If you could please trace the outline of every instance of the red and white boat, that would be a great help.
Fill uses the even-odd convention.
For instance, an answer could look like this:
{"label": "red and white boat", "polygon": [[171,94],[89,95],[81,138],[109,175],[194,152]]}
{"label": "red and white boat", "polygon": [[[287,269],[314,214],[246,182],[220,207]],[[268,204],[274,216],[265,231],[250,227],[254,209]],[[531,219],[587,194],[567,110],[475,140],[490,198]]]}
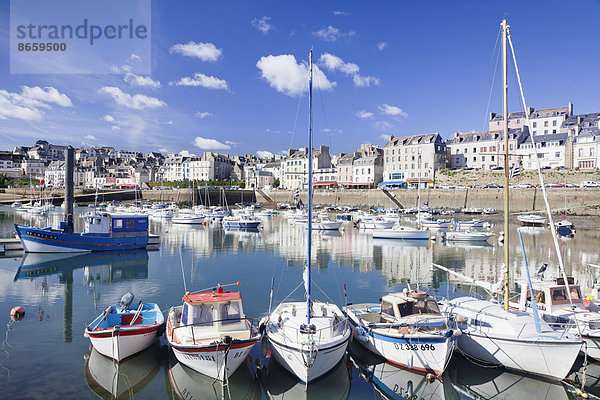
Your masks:
{"label": "red and white boat", "polygon": [[84,336],[89,338],[93,346],[100,354],[120,361],[149,347],[162,332],[164,327],[164,316],[156,303],[139,303],[137,308],[131,310],[129,307],[134,297],[130,292],[123,296],[119,305],[114,305],[109,307],[85,328]]}
{"label": "red and white boat", "polygon": [[242,300],[240,292],[226,291],[219,285],[210,291],[205,292],[187,293],[183,296],[183,305],[170,308],[167,323],[167,340],[179,362],[207,376],[223,381],[229,378],[244,361],[251,349],[261,336],[259,332],[244,315],[242,305]]}

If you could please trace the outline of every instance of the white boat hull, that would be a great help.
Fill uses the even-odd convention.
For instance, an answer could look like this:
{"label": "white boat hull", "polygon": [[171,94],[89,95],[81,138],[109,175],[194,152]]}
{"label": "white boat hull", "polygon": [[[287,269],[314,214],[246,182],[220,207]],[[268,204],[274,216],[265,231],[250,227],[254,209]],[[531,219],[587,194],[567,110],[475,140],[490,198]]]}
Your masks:
{"label": "white boat hull", "polygon": [[359,221],[358,224],[358,228],[361,229],[382,229],[380,230],[390,229],[395,225],[395,221]]}
{"label": "white boat hull", "polygon": [[223,221],[223,225],[224,227],[235,228],[256,228],[260,225],[260,221]]}
{"label": "white boat hull", "polygon": [[495,235],[491,233],[479,232],[446,232],[446,240],[453,241],[486,241]]}
{"label": "white boat hull", "polygon": [[87,333],[94,348],[101,354],[107,357],[120,361],[147,348],[153,343],[157,336],[157,332],[161,326],[157,325],[132,331],[122,330],[118,332],[114,329],[104,330],[100,333],[87,332]]}
{"label": "white boat hull", "polygon": [[342,222],[316,222],[312,224],[312,229],[315,230],[339,230],[342,224]]}
{"label": "white boat hull", "polygon": [[246,357],[258,339],[231,344],[226,357],[226,346],[222,344],[218,346],[214,345],[202,347],[189,347],[177,346],[171,343],[174,354],[179,362],[200,373],[215,379],[222,381],[231,376],[240,366],[245,361]]}
{"label": "white boat hull", "polygon": [[373,238],[395,239],[416,240],[429,240],[430,236],[430,231],[426,230],[418,230],[392,229],[373,229]]}
{"label": "white boat hull", "polygon": [[171,221],[175,224],[203,224],[204,220],[204,216],[200,216],[196,217],[173,217]]}
{"label": "white boat hull", "polygon": [[314,362],[310,368],[306,366],[303,360],[303,354],[301,347],[288,341],[285,344],[277,342],[269,335],[267,336],[272,353],[276,360],[285,368],[305,383],[310,382],[324,375],[333,369],[339,362],[346,352],[350,331],[348,331],[348,335],[338,341],[318,346],[317,356]]}
{"label": "white boat hull", "polygon": [[354,336],[358,342],[370,351],[385,359],[389,362],[398,366],[405,367],[416,371],[428,373],[432,372],[437,375],[441,375],[444,371],[456,343],[457,336],[453,335],[446,337],[439,335],[424,335],[420,337],[409,337],[401,338],[379,334],[372,331],[367,331],[358,325],[352,316],[350,320],[353,327]]}
{"label": "white boat hull", "polygon": [[561,380],[565,378],[569,372],[574,361],[573,355],[578,353],[581,343],[571,342],[562,343],[554,341],[550,342],[512,339],[507,339],[470,333],[463,333],[458,340],[458,346],[461,351],[478,360],[491,364],[504,366],[511,369],[543,376],[548,378]]}

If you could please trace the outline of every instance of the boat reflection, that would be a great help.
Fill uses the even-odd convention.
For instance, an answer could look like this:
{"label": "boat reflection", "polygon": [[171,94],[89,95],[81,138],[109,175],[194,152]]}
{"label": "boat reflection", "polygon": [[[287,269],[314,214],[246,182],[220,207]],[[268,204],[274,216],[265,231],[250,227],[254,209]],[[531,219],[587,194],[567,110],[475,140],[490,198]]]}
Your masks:
{"label": "boat reflection", "polygon": [[586,392],[595,396],[600,397],[600,363],[592,362],[588,357],[588,363],[584,368],[584,361],[583,357],[579,357],[575,363],[570,373],[565,380],[567,382],[572,385],[577,389],[581,389],[582,383],[584,384]]}
{"label": "boat reflection", "polygon": [[467,248],[467,249],[474,248],[493,248],[494,246],[488,242],[486,241],[470,241],[472,242],[466,241],[445,241],[444,244],[446,247]]}
{"label": "boat reflection", "polygon": [[545,228],[544,227],[525,226],[517,228],[520,232],[524,234],[535,235],[539,235],[544,233],[545,232]]}
{"label": "boat reflection", "polygon": [[350,343],[349,350],[353,362],[359,370],[362,376],[367,382],[371,383],[380,394],[382,398],[389,399],[441,399],[460,399],[448,379],[435,379],[428,381],[425,374],[416,372],[409,369],[401,368],[393,365],[367,351],[355,343]]}
{"label": "boat reflection", "polygon": [[261,380],[265,394],[268,399],[326,399],[330,400],[345,399],[349,398],[350,388],[350,374],[345,356],[330,372],[307,385],[300,381],[296,377],[291,374],[272,357],[267,367],[258,370],[259,379]]}
{"label": "boat reflection", "polygon": [[13,281],[21,279],[32,279],[41,276],[69,273],[78,269],[85,268],[86,280],[101,280],[109,283],[113,281],[128,279],[146,279],[148,275],[148,254],[146,250],[134,250],[125,252],[108,252],[86,253],[76,255],[60,253],[25,253]]}
{"label": "boat reflection", "polygon": [[447,370],[455,389],[462,399],[475,399],[479,400],[488,399],[524,399],[551,400],[568,399],[569,395],[565,387],[560,383],[546,380],[532,376],[513,373],[500,368],[490,368],[477,365],[455,354]]}
{"label": "boat reflection", "polygon": [[85,367],[85,379],[88,386],[96,395],[103,399],[123,399],[134,398],[134,395],[143,390],[156,375],[160,369],[160,365],[157,356],[160,347],[156,344],[146,350],[119,363],[115,362],[111,359],[102,355],[92,348],[85,356],[86,360]]}
{"label": "boat reflection", "polygon": [[184,400],[233,399],[249,399],[260,398],[260,390],[258,381],[250,365],[250,359],[247,359],[228,380],[228,385],[224,385],[221,381],[215,381],[214,379],[193,370],[178,362],[174,355],[170,352],[169,359],[169,365],[166,369],[167,379],[167,392],[171,400],[180,399]]}

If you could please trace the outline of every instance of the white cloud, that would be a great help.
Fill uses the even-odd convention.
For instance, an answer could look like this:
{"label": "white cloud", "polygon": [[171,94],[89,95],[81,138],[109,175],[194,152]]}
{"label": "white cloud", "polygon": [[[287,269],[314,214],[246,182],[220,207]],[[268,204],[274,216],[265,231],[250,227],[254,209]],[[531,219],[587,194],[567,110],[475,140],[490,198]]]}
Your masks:
{"label": "white cloud", "polygon": [[274,154],[272,152],[264,150],[261,150],[256,152],[257,156],[261,158],[273,158],[274,156]]}
{"label": "white cloud", "polygon": [[209,112],[203,112],[197,111],[195,114],[195,116],[201,119],[211,116],[213,116],[213,114]]}
{"label": "white cloud", "polygon": [[193,140],[193,145],[201,149],[214,150],[223,150],[230,149],[231,146],[220,142],[214,139],[205,138],[198,136]]}
{"label": "white cloud", "polygon": [[110,115],[105,115],[101,118],[105,121],[108,122],[112,122],[116,119]]}
{"label": "white cloud", "polygon": [[72,103],[68,96],[59,92],[56,88],[50,87],[41,88],[36,86],[35,87],[21,86],[21,93],[15,93],[4,90],[0,90],[0,119],[4,119],[13,118],[27,120],[41,120],[44,114],[41,108],[48,109],[52,108],[49,104],[56,104],[63,107],[71,107]]}
{"label": "white cloud", "polygon": [[210,43],[198,43],[191,41],[186,44],[176,44],[170,48],[170,53],[175,53],[190,57],[200,58],[202,61],[215,62],[220,58],[222,54],[222,50],[217,48],[214,44]]}
{"label": "white cloud", "polygon": [[97,138],[92,135],[87,135],[83,138],[90,140],[97,140],[95,139]]}
{"label": "white cloud", "polygon": [[388,43],[386,42],[380,42],[378,43],[377,44],[377,49],[381,51],[388,47]]}
{"label": "white cloud", "polygon": [[[261,76],[275,89],[279,92],[292,97],[299,95],[308,90],[308,66],[305,64],[298,64],[293,55],[270,55],[260,58],[256,65],[261,71]],[[315,65],[313,71],[315,78],[319,85],[321,90],[332,90],[336,83],[329,81],[326,75]]]}
{"label": "white cloud", "polygon": [[230,90],[226,81],[213,76],[208,76],[201,73],[195,73],[193,77],[184,77],[174,82],[170,82],[169,85],[202,87],[210,89],[221,90]]}
{"label": "white cloud", "polygon": [[164,148],[159,148],[158,152],[159,151],[161,153],[168,153],[168,149],[163,147]]}
{"label": "white cloud", "polygon": [[111,130],[115,131],[119,131],[121,129],[120,126],[114,125],[112,127],[111,125]]}
{"label": "white cloud", "polygon": [[280,130],[273,130],[269,128],[268,127],[265,131],[268,133],[270,133],[279,134],[280,132]]}
{"label": "white cloud", "polygon": [[164,123],[167,125],[173,125],[174,124],[172,120],[170,120]]}
{"label": "white cloud", "polygon": [[381,130],[386,131],[390,131],[393,127],[393,126],[390,122],[384,121],[376,121],[375,124],[375,126]]}
{"label": "white cloud", "polygon": [[269,31],[273,28],[269,21],[271,18],[266,16],[264,16],[260,18],[255,18],[251,21],[251,25],[266,35]]}
{"label": "white cloud", "polygon": [[338,70],[348,75],[353,75],[359,73],[359,66],[353,63],[346,63],[339,57],[329,53],[325,53],[320,56],[319,60],[319,64],[323,65],[327,70],[333,71]]}
{"label": "white cloud", "polygon": [[399,107],[386,104],[382,104],[384,105],[378,106],[378,108],[383,114],[392,115],[396,115],[404,117],[408,117],[408,114],[405,112],[400,108]]}
{"label": "white cloud", "polygon": [[390,134],[384,134],[380,135],[380,137],[381,139],[386,141],[387,143],[390,140],[391,136]]}
{"label": "white cloud", "polygon": [[239,142],[236,142],[227,140],[226,142],[225,140],[225,143],[226,145],[230,145],[235,146],[239,144]]}
{"label": "white cloud", "polygon": [[125,82],[129,83],[131,86],[146,87],[158,88],[161,86],[160,81],[156,81],[151,78],[133,74],[128,72],[124,78]]}
{"label": "white cloud", "polygon": [[360,68],[357,64],[344,62],[340,57],[329,53],[323,53],[319,59],[319,63],[326,69],[330,71],[339,71],[353,78],[354,85],[358,87],[367,87],[373,85],[379,85],[380,81],[377,77],[363,76],[359,75]]}
{"label": "white cloud", "polygon": [[342,32],[338,29],[330,25],[322,28],[318,31],[312,34],[326,41],[330,42],[334,42],[341,38],[347,37],[351,37],[355,35],[355,32],[351,31],[347,32]]}
{"label": "white cloud", "polygon": [[108,94],[115,100],[117,104],[129,108],[139,110],[160,108],[166,106],[166,103],[156,98],[138,94],[132,95],[125,93],[118,87],[102,87],[99,91],[100,94]]}
{"label": "white cloud", "polygon": [[[186,157],[196,157],[196,155],[191,153],[187,150],[181,150],[179,153],[179,155]],[[166,149],[165,150],[166,152]]]}
{"label": "white cloud", "polygon": [[356,112],[356,116],[361,119],[373,117],[371,116],[375,115],[371,112],[369,112],[364,110],[360,110]]}
{"label": "white cloud", "polygon": [[360,87],[371,87],[369,86],[374,85],[376,86],[380,84],[379,78],[375,77],[367,76],[362,76],[357,74],[353,76],[353,81],[355,86]]}
{"label": "white cloud", "polygon": [[334,17],[335,16],[339,16],[346,15],[349,13],[342,11],[340,11],[337,10],[333,12]]}
{"label": "white cloud", "polygon": [[134,61],[141,62],[142,60],[143,59],[139,56],[133,53],[130,55],[130,59]]}

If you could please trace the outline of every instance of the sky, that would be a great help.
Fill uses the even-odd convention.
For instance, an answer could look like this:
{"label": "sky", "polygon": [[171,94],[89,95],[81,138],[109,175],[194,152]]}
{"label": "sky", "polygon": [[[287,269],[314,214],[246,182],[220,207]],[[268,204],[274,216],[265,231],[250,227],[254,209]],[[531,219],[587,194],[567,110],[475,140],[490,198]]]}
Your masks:
{"label": "sky", "polygon": [[[447,139],[455,133],[486,130],[489,111],[501,112],[500,66],[495,48],[502,18],[507,17],[528,106],[539,108],[564,106],[573,101],[575,113],[600,112],[600,0],[564,1],[289,1],[151,1],[151,46],[149,52],[133,52],[119,65],[110,65],[110,74],[32,74],[10,73],[10,1],[0,0],[0,150],[11,150],[18,145],[32,146],[38,139],[77,147],[103,145],[129,150],[202,155],[203,151],[267,156],[307,146],[308,118],[308,54],[312,47],[315,73],[313,98],[315,146],[328,145],[333,153],[352,152],[365,142],[384,146],[389,135],[400,136],[437,132]],[[509,77],[509,111],[522,110],[512,68]],[[83,65],[95,55],[89,54],[80,58]],[[135,69],[139,62],[149,68]]]}

